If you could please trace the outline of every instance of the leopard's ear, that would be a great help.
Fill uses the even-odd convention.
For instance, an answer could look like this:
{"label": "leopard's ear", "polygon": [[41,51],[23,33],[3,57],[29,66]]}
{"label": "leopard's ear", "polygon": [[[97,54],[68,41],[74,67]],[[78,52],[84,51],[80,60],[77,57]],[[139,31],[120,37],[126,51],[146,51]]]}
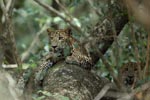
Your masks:
{"label": "leopard's ear", "polygon": [[72,35],[72,31],[71,28],[67,28],[66,30],[65,28],[65,32],[69,35]]}
{"label": "leopard's ear", "polygon": [[47,30],[48,35],[49,35],[53,32],[52,31],[49,27]]}
{"label": "leopard's ear", "polygon": [[51,29],[49,27],[47,30],[48,33],[51,33]]}

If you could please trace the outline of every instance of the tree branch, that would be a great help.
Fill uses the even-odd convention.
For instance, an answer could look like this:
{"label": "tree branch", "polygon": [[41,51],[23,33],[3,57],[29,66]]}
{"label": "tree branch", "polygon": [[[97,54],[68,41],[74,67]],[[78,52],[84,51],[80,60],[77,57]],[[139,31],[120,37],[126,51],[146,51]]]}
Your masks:
{"label": "tree branch", "polygon": [[4,18],[3,23],[3,31],[0,35],[0,39],[1,43],[2,46],[4,51],[4,55],[6,59],[6,60],[9,64],[13,64],[17,63],[19,65],[17,66],[22,66],[22,63],[20,57],[19,58],[18,54],[15,41],[13,30],[12,19],[11,20],[12,15],[12,11],[14,2],[15,2],[14,0],[10,0],[6,2],[6,5],[5,5],[3,0],[0,0],[0,5],[2,9]]}
{"label": "tree branch", "polygon": [[[150,82],[148,82],[139,87],[135,89],[130,93],[123,96],[116,100],[129,100],[135,96],[138,92],[141,92],[147,90],[149,87],[150,89]],[[142,98],[142,100],[143,100],[143,99]]]}
{"label": "tree branch", "polygon": [[73,17],[69,12],[64,6],[64,5],[61,4],[59,0],[55,0],[58,5],[62,8],[67,16],[72,20],[73,20]]}
{"label": "tree branch", "polygon": [[45,26],[44,24],[40,31],[37,32],[36,35],[30,45],[28,49],[23,53],[21,58],[22,60],[23,61],[27,59],[28,59],[28,58],[30,54],[33,50],[33,49],[38,42],[39,37],[48,27],[50,22],[48,21],[46,21]]}
{"label": "tree branch", "polygon": [[112,83],[109,83],[105,85],[98,94],[94,99],[95,100],[101,100],[102,96],[103,98],[104,96],[108,90],[112,87]]}
{"label": "tree branch", "polygon": [[67,18],[64,16],[58,11],[52,7],[46,4],[45,4],[38,0],[34,0],[34,1],[47,10],[54,13],[64,20],[66,22],[80,33],[82,33],[82,32],[81,28],[72,23],[72,20]]}
{"label": "tree branch", "polygon": [[93,2],[93,0],[87,0],[87,1],[90,5],[92,7],[93,11],[95,11],[98,16],[102,16],[102,12],[103,11],[99,10],[101,8],[97,9],[99,8],[94,7]]}
{"label": "tree branch", "polygon": [[142,72],[141,68],[143,68],[141,66],[139,52],[137,47],[137,43],[134,30],[133,29],[133,25],[129,25],[131,26],[131,31],[133,40],[133,44],[135,52],[135,57],[137,61],[138,71],[140,81],[143,77],[142,74]]}
{"label": "tree branch", "polygon": [[118,78],[115,74],[113,68],[112,68],[104,57],[102,53],[100,52],[97,54],[101,57],[100,58],[104,64],[106,68],[109,72],[110,74],[113,78],[116,85],[117,86],[119,87],[117,88],[123,89],[122,85]]}
{"label": "tree branch", "polygon": [[6,7],[3,0],[0,0],[0,5],[3,12],[3,15],[6,15],[7,13]]}
{"label": "tree branch", "polygon": [[12,4],[13,0],[9,0],[8,2],[7,0],[6,11],[8,12],[9,11]]}

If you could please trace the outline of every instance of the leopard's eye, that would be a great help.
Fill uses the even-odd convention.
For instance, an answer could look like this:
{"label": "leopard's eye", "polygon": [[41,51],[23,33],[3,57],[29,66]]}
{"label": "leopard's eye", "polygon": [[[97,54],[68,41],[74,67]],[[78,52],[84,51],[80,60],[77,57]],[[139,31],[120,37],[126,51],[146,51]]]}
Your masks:
{"label": "leopard's eye", "polygon": [[128,71],[128,68],[125,68],[125,71]]}
{"label": "leopard's eye", "polygon": [[48,36],[51,38],[53,38],[53,36]]}
{"label": "leopard's eye", "polygon": [[63,39],[63,36],[62,38],[60,35],[59,40]]}
{"label": "leopard's eye", "polygon": [[134,68],[134,71],[138,71],[138,69],[136,68]]}
{"label": "leopard's eye", "polygon": [[57,31],[56,34],[57,34],[61,33]]}

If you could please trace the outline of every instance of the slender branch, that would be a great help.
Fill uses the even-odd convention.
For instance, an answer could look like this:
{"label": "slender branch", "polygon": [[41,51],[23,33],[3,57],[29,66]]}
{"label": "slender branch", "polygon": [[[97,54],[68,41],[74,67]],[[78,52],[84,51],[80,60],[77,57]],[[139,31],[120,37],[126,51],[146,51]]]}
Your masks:
{"label": "slender branch", "polygon": [[47,29],[49,25],[49,21],[47,21],[43,27],[42,26],[41,30],[36,33],[36,35],[31,43],[31,44],[27,50],[22,54],[22,59],[21,57],[22,61],[23,61],[27,59],[32,51],[33,51],[33,49],[38,42],[39,37],[46,29],[46,27]]}
{"label": "slender branch", "polygon": [[[3,12],[2,18],[3,20],[2,21],[4,22],[4,18],[6,18],[8,17],[8,15],[10,8],[12,5],[13,0],[11,0],[7,1],[7,4],[5,5],[3,0],[0,0],[1,7]],[[5,16],[6,17],[4,17],[4,16]]]}
{"label": "slender branch", "polygon": [[72,17],[68,10],[64,7],[65,6],[61,4],[59,0],[55,0],[58,5],[63,9],[66,15],[70,17],[71,20],[73,20],[73,15]]}
{"label": "slender branch", "polygon": [[6,8],[7,13],[10,9],[12,2],[12,0],[9,0],[7,3]]}
{"label": "slender branch", "polygon": [[133,40],[133,44],[135,51],[135,55],[137,62],[138,70],[139,78],[142,79],[142,75],[141,64],[139,58],[140,58],[139,53],[137,46],[137,42],[135,37],[135,33],[133,29],[133,25],[129,25],[131,26],[131,31]]}
{"label": "slender branch", "polygon": [[[148,75],[149,77],[150,71],[150,33],[148,33],[147,47],[146,56],[147,54],[146,59],[146,65],[144,71],[144,77],[145,79]],[[150,32],[149,30],[148,32]]]}
{"label": "slender branch", "polygon": [[104,64],[106,68],[109,72],[110,74],[113,78],[115,83],[118,88],[123,89],[122,85],[118,78],[116,76],[113,69],[104,57],[102,53],[99,51],[98,54],[100,57],[100,58]]}
{"label": "slender branch", "polygon": [[12,64],[8,65],[2,64],[2,67],[5,68],[10,68],[8,69],[13,68],[17,68],[19,66],[16,64]]}
{"label": "slender branch", "polygon": [[1,20],[3,24],[4,23],[5,17],[3,17],[7,15],[7,10],[4,8],[6,8],[3,0],[0,0],[0,6],[1,8],[3,13],[2,14]]}
{"label": "slender branch", "polygon": [[126,95],[128,95],[128,93],[124,92],[122,92],[118,91],[120,92],[114,91],[108,91],[105,95],[104,97],[109,97],[116,98],[120,98]]}
{"label": "slender branch", "polygon": [[7,13],[7,11],[3,0],[0,0],[0,5],[3,12],[3,15],[6,15]]}
{"label": "slender branch", "polygon": [[0,69],[1,71],[2,62],[4,57],[3,53],[4,55],[3,50],[0,42]]}
{"label": "slender branch", "polygon": [[150,82],[148,82],[139,87],[135,89],[129,94],[127,94],[123,96],[116,100],[129,100],[135,96],[138,92],[141,92],[147,90],[149,87],[150,89]]}
{"label": "slender branch", "polygon": [[110,84],[106,84],[101,90],[98,94],[94,99],[95,100],[100,100],[103,96],[104,98],[104,96],[108,90],[112,87],[112,83],[108,83]]}
{"label": "slender branch", "polygon": [[[108,97],[117,98],[117,100],[131,100],[131,98],[133,98],[137,93],[146,91],[146,90],[150,88],[150,82],[148,82],[146,83],[141,86],[136,88],[131,92],[130,93],[117,91],[111,91],[111,90],[107,92],[104,96],[104,97]],[[141,100],[141,99],[140,98],[140,100]],[[143,99],[142,98],[142,100],[143,100]]]}
{"label": "slender branch", "polygon": [[60,17],[61,18],[68,23],[69,23],[69,25],[73,27],[75,29],[80,33],[82,33],[82,32],[81,28],[73,24],[71,19],[69,19],[64,16],[58,11],[52,7],[46,4],[45,4],[38,0],[34,0],[34,1],[47,10],[54,13]]}
{"label": "slender branch", "polygon": [[[120,51],[120,49],[119,45],[118,41],[119,43],[116,30],[115,26],[116,27],[114,22],[113,21],[112,16],[112,12],[109,17],[108,15],[108,20],[109,18],[112,25],[112,30],[114,41],[114,48],[112,48],[113,53],[115,57],[115,63],[118,68],[119,61]],[[111,11],[110,10],[110,12],[111,12]],[[119,49],[116,49],[117,48]],[[118,76],[118,78],[119,78],[119,77]]]}
{"label": "slender branch", "polygon": [[149,10],[150,4],[148,0],[141,1],[140,4],[138,0],[123,0],[127,7],[127,8],[132,15],[134,15],[135,19],[139,22],[144,26],[148,33],[148,38],[147,49],[146,62],[146,66],[144,70],[144,77],[145,79],[147,75],[148,77],[148,73],[150,72],[148,72],[150,69],[150,63],[149,65],[150,57],[149,59],[150,53],[150,45],[149,47],[150,43],[150,27],[149,29],[150,25],[150,19],[149,21],[150,14]]}
{"label": "slender branch", "polygon": [[91,0],[87,0],[87,1],[90,5],[92,7],[93,11],[95,11],[98,16],[102,16],[102,11],[95,7],[94,6],[93,1]]}

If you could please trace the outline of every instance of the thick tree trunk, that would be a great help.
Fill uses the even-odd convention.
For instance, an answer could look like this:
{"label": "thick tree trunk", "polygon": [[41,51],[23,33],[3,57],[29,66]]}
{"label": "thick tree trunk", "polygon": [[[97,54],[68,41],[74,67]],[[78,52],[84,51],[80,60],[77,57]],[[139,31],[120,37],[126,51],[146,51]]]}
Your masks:
{"label": "thick tree trunk", "polygon": [[[15,0],[11,0],[13,1],[9,4],[11,4],[9,8],[10,9],[6,9],[7,2],[8,3],[11,1],[3,0],[5,1],[1,0],[4,1],[2,2],[7,1],[6,4],[2,5],[4,6],[1,5],[0,14],[0,21],[1,19],[0,24],[0,44],[2,47],[5,59],[6,60],[8,64],[16,64],[17,62],[18,66],[21,66],[21,60],[19,56],[18,57],[18,53],[15,40],[13,31],[14,31],[12,18],[13,16],[13,9],[15,5],[15,8],[21,7],[22,3],[23,4],[23,0],[19,0],[22,1],[22,2],[19,2],[15,3]],[[4,17],[2,21],[2,16]]]}
{"label": "thick tree trunk", "polygon": [[[77,99],[78,100],[93,100],[94,98],[98,93],[104,85],[108,83],[108,80],[104,79],[105,78],[100,78],[97,76],[86,70],[85,70],[78,66],[74,65],[65,64],[63,61],[62,63],[60,63],[55,66],[50,70],[49,70],[47,75],[44,81],[43,85],[43,89],[44,91],[48,91],[53,94],[53,95],[58,93],[60,95],[68,97],[71,100]],[[51,97],[47,97],[47,100],[51,100]]]}

